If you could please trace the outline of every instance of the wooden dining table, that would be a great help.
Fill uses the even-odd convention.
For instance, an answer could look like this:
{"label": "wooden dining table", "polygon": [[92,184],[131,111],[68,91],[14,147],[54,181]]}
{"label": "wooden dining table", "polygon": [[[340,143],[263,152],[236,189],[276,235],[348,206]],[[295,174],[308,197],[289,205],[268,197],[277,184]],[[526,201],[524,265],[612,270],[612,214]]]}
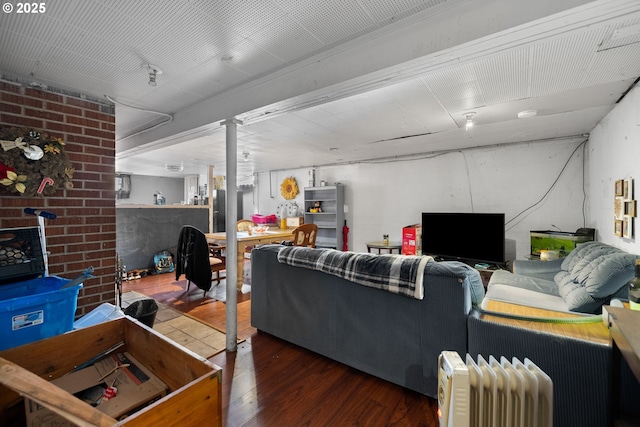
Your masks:
{"label": "wooden dining table", "polygon": [[[265,232],[259,233],[253,232],[250,234],[246,231],[237,232],[237,289],[241,290],[243,283],[243,269],[245,249],[249,246],[253,246],[272,243],[278,243],[284,241],[289,241],[293,240],[292,229],[270,229]],[[207,240],[213,242],[226,242],[226,232],[219,232],[215,233],[205,233]]]}

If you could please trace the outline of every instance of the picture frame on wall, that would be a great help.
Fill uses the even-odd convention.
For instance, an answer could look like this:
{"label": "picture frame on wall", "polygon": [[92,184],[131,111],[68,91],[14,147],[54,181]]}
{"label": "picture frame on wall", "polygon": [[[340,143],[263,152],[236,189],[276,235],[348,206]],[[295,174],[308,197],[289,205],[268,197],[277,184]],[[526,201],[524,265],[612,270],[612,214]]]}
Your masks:
{"label": "picture frame on wall", "polygon": [[634,217],[638,216],[637,215],[637,204],[636,200],[630,200],[624,202],[625,206],[624,210],[625,212],[625,216]]}
{"label": "picture frame on wall", "polygon": [[633,233],[632,230],[633,219],[630,217],[626,217],[623,219],[622,230],[622,237],[625,238],[632,238]]}
{"label": "picture frame on wall", "polygon": [[622,196],[619,196],[614,198],[614,215],[615,219],[622,220],[624,216],[625,208],[624,200]]}
{"label": "picture frame on wall", "polygon": [[624,192],[623,185],[623,180],[616,180],[615,183],[615,187],[614,196],[623,196]]}
{"label": "picture frame on wall", "polygon": [[622,237],[623,220],[614,219],[614,234],[615,236]]}
{"label": "picture frame on wall", "polygon": [[623,185],[623,198],[626,200],[632,200],[633,198],[633,180],[630,178],[624,180]]}

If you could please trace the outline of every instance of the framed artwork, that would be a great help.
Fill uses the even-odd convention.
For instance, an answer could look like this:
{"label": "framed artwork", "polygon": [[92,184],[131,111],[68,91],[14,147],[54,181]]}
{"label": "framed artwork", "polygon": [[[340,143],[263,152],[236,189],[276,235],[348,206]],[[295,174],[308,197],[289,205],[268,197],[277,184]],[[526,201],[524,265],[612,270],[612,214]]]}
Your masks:
{"label": "framed artwork", "polygon": [[635,217],[637,216],[637,204],[636,200],[630,200],[624,202],[625,206],[624,210],[626,216]]}
{"label": "framed artwork", "polygon": [[634,198],[633,187],[633,178],[627,178],[621,179],[615,181],[614,211],[614,235],[620,237],[631,239],[633,238],[633,228],[634,218],[638,216],[638,211],[637,202]]}
{"label": "framed artwork", "polygon": [[624,200],[622,196],[616,196],[614,202],[614,217],[617,219],[622,220],[624,216],[625,207]]}
{"label": "framed artwork", "polygon": [[623,221],[621,220],[616,219],[615,221],[614,219],[614,235],[620,237],[622,237],[622,235]]}
{"label": "framed artwork", "polygon": [[626,217],[623,219],[622,232],[622,237],[627,238],[632,238],[633,233],[632,230],[633,219],[630,217]]}
{"label": "framed artwork", "polygon": [[625,200],[629,200],[633,199],[633,181],[630,177],[629,179],[625,179],[623,183],[623,196]]}

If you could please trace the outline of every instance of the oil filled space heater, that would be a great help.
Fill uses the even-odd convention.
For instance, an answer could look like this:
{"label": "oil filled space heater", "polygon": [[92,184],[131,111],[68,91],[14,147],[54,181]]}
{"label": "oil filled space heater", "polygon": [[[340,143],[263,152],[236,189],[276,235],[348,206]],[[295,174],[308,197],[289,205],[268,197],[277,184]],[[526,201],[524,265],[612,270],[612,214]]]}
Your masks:
{"label": "oil filled space heater", "polygon": [[438,366],[438,414],[440,427],[551,427],[553,423],[552,416],[553,385],[551,378],[526,357],[523,362],[515,358],[509,360],[502,356],[499,361],[491,355],[486,361],[480,354],[475,361],[468,353],[464,362],[458,352],[444,351],[439,355]]}

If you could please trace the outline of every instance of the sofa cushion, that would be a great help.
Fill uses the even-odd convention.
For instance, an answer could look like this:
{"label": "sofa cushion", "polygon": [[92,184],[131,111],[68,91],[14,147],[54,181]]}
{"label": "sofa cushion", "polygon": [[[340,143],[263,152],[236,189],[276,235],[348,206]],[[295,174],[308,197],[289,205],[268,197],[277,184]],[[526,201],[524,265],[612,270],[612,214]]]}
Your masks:
{"label": "sofa cushion", "polygon": [[493,273],[489,282],[488,289],[490,289],[497,284],[508,285],[515,288],[524,289],[556,296],[561,296],[558,292],[558,287],[556,283],[552,281],[530,276],[512,273],[506,270],[496,270]]}
{"label": "sofa cushion", "polygon": [[570,271],[573,267],[582,257],[585,251],[589,251],[591,247],[595,245],[600,246],[601,244],[600,242],[591,241],[580,244],[563,259],[561,265],[561,270]]}
{"label": "sofa cushion", "polygon": [[[617,253],[595,259],[582,273],[577,276],[578,282],[584,284],[585,288],[589,294],[597,298],[605,297],[614,293],[619,289],[626,286],[635,274],[635,264],[636,256],[628,253]],[[586,273],[588,269],[592,269],[590,273]]]}
{"label": "sofa cushion", "polygon": [[469,282],[469,288],[472,304],[477,305],[481,303],[485,295],[484,286],[479,271],[463,263],[456,261],[444,261],[442,262],[429,262],[425,267],[424,273],[425,277],[424,282],[426,286],[429,282],[428,275],[441,276],[445,276],[456,277],[460,283],[462,281],[466,278]]}
{"label": "sofa cushion", "polygon": [[579,246],[566,257],[562,264],[562,270],[556,274],[554,279],[558,287],[559,292],[571,310],[587,312],[598,312],[602,304],[607,302],[612,295],[617,294],[628,282],[634,276],[636,256],[625,252],[618,248],[599,242],[587,242]]}
{"label": "sofa cushion", "polygon": [[514,287],[508,284],[504,284],[496,283],[489,287],[485,297],[480,307],[486,310],[490,300],[504,302],[555,311],[566,312],[570,311],[562,297],[557,295],[553,295],[524,288],[520,288]]}
{"label": "sofa cushion", "polygon": [[577,311],[587,313],[599,313],[601,310],[601,306],[607,302],[609,298],[595,298],[588,293],[585,287],[570,280],[567,280],[565,284],[559,287],[560,294],[570,311]]}
{"label": "sofa cushion", "polygon": [[558,287],[555,282],[535,277],[517,274],[512,273],[506,270],[498,270],[493,273],[489,282],[488,289],[481,307],[486,308],[486,304],[488,300],[493,300],[557,311],[570,311],[563,299],[558,292]]}

